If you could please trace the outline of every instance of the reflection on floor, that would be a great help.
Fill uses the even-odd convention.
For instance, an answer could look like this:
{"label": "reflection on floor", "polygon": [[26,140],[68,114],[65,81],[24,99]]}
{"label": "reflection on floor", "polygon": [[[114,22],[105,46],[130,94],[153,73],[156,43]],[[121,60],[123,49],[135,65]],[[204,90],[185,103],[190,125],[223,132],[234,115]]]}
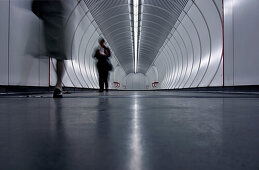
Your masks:
{"label": "reflection on floor", "polygon": [[49,169],[62,170],[160,170],[174,169],[179,170],[245,170],[259,170],[259,96],[254,94],[205,93],[191,92],[171,92],[167,91],[155,92],[128,92],[115,91],[101,94],[96,92],[78,93],[67,94],[64,99],[53,99],[50,94],[31,96],[0,96],[0,167],[4,170],[45,170]]}

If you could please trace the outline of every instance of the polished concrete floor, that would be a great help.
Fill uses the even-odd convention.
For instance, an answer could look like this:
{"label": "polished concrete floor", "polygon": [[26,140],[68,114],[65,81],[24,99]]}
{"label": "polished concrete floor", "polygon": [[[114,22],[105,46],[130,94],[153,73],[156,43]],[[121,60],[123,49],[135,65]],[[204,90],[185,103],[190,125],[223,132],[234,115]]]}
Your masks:
{"label": "polished concrete floor", "polygon": [[255,94],[244,94],[184,92],[171,92],[167,91],[153,92],[128,92],[114,91],[108,93],[100,94],[96,92],[74,93],[68,94],[62,99],[53,99],[50,94],[30,96],[22,96],[10,95],[0,96],[0,170],[7,170],[259,170],[259,96]]}

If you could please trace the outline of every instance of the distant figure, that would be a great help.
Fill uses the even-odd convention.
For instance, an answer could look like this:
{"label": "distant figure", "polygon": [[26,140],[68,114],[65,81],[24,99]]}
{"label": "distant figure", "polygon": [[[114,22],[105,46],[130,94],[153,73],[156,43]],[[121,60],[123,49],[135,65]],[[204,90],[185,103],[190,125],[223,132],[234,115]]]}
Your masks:
{"label": "distant figure", "polygon": [[100,47],[95,51],[94,58],[96,58],[98,60],[97,63],[97,68],[99,75],[99,84],[100,88],[99,92],[103,92],[104,90],[104,84],[105,86],[106,91],[108,91],[108,85],[109,71],[113,70],[112,69],[112,66],[109,60],[110,55],[111,57],[111,52],[109,48],[105,46],[105,41],[102,37],[99,41]]}
{"label": "distant figure", "polygon": [[64,73],[64,66],[65,68],[64,60],[67,60],[67,57],[65,53],[65,35],[64,31],[65,27],[64,20],[64,12],[65,12],[62,0],[33,0],[32,5],[32,9],[33,13],[43,20],[44,28],[45,44],[48,56],[56,59],[56,67],[57,81],[53,95],[53,98],[62,98],[62,80]]}

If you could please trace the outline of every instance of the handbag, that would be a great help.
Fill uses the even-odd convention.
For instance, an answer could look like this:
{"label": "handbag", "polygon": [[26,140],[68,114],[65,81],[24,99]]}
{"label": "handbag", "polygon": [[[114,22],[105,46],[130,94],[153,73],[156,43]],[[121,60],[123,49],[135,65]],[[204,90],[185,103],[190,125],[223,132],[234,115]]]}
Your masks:
{"label": "handbag", "polygon": [[110,61],[109,59],[105,60],[107,61],[107,70],[109,71],[113,71],[113,66]]}

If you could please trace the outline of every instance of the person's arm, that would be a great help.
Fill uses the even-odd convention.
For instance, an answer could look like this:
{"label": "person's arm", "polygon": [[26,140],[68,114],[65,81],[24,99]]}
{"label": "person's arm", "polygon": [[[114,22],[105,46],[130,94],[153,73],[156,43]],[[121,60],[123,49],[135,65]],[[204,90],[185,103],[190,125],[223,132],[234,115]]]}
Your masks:
{"label": "person's arm", "polygon": [[107,58],[111,56],[111,52],[109,48],[107,46],[105,49],[105,53]]}

